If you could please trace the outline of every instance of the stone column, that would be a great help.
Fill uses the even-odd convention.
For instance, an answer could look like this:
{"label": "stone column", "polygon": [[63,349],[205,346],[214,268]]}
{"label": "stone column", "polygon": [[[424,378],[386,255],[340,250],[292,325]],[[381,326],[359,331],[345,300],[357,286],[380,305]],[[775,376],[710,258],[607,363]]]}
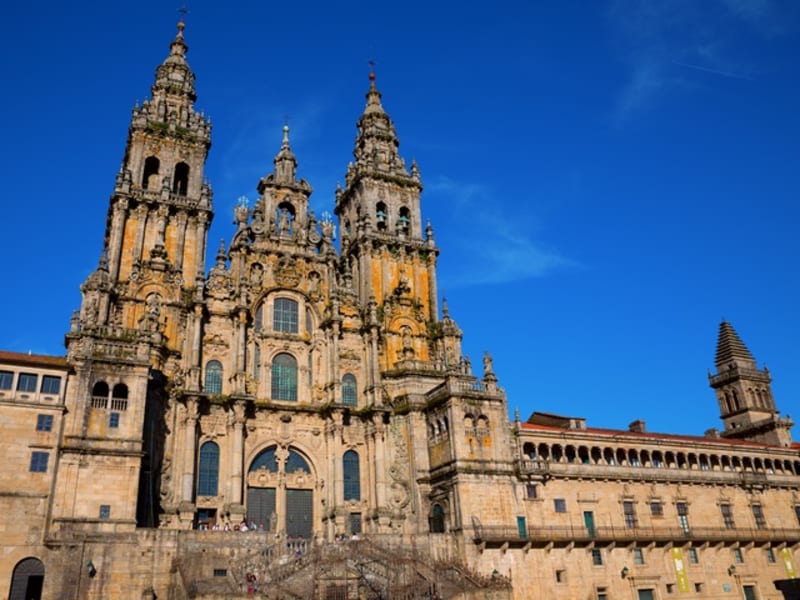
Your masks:
{"label": "stone column", "polygon": [[435,322],[439,320],[438,311],[438,298],[436,272],[436,255],[432,252],[430,252],[428,260],[428,273],[429,293],[430,315],[430,319]]}
{"label": "stone column", "polygon": [[[178,271],[182,270],[184,255],[186,231],[188,219],[188,217],[185,211],[180,211],[177,216],[177,240],[174,261],[175,266]],[[186,277],[182,278],[186,281]]]}
{"label": "stone column", "polygon": [[196,224],[196,249],[195,260],[196,272],[204,277],[205,273],[205,263],[206,241],[206,230],[208,222],[208,216],[206,212],[202,212],[197,215]]}
{"label": "stone column", "polygon": [[238,311],[236,327],[236,342],[237,342],[235,362],[236,388],[236,393],[246,393],[246,348],[247,338],[246,334],[247,312],[243,308]]}
{"label": "stone column", "polygon": [[187,388],[199,391],[202,389],[201,382],[201,374],[202,370],[200,365],[201,357],[202,323],[203,307],[199,304],[195,304],[193,313],[190,318],[191,327],[190,331],[191,335],[187,337],[187,342],[191,345],[188,350],[188,354],[190,362],[189,369],[189,375],[187,383]]}
{"label": "stone column", "polygon": [[378,508],[385,507],[387,502],[387,493],[385,445],[385,438],[386,428],[383,422],[383,414],[373,414],[374,436],[374,461],[375,501]]}
{"label": "stone column", "polygon": [[181,501],[190,503],[193,501],[196,455],[195,457],[196,443],[196,431],[198,416],[198,403],[196,397],[189,397],[186,401],[186,413],[183,420],[184,427],[183,462],[183,469],[181,495]]}
{"label": "stone column", "polygon": [[118,199],[114,205],[112,221],[108,244],[109,258],[109,270],[111,281],[116,281],[119,273],[119,263],[121,256],[124,235],[124,227],[128,210],[128,199]]}
{"label": "stone column", "polygon": [[196,507],[193,501],[195,477],[196,451],[196,438],[198,414],[198,405],[196,397],[191,397],[186,399],[186,414],[183,420],[184,432],[182,455],[183,459],[180,496],[181,500],[178,505],[178,518],[180,529],[192,529],[194,521]]}
{"label": "stone column", "polygon": [[148,206],[141,204],[136,208],[137,219],[138,219],[136,236],[133,251],[133,257],[134,261],[141,261],[145,234],[145,229],[148,217]]}
{"label": "stone column", "polygon": [[235,402],[231,408],[231,412],[229,416],[229,424],[232,430],[232,439],[230,447],[231,453],[229,501],[231,505],[228,509],[233,513],[244,515],[244,510],[242,505],[243,489],[243,466],[244,444],[245,407],[243,403],[239,402]]}

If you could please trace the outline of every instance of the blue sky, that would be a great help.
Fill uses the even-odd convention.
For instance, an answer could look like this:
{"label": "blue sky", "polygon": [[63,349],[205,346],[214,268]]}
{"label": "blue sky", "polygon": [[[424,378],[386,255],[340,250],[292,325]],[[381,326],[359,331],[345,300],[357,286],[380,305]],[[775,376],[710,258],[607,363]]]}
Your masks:
{"label": "blue sky", "polygon": [[[185,34],[199,94],[197,105],[213,118],[213,145],[205,172],[214,189],[215,218],[209,242],[210,253],[233,234],[232,210],[239,196],[255,199],[257,180],[270,171],[287,114],[300,175],[313,185],[312,209],[332,212],[334,185],[344,177],[367,87],[368,60],[373,56],[385,106],[397,126],[403,157],[418,160],[423,180],[423,216],[431,219],[440,253],[439,284],[464,335],[464,347],[479,371],[482,352],[489,349],[512,412],[548,411],[587,417],[590,426],[625,428],[634,418],[646,419],[649,430],[697,434],[719,425],[717,406],[705,374],[712,367],[719,321],[728,318],[759,361],[770,366],[777,405],[785,413],[798,413],[800,359],[797,262],[800,257],[800,82],[800,4],[792,0],[636,0],[524,2],[284,3],[246,2],[226,3],[191,1]],[[3,195],[0,231],[3,279],[0,348],[61,355],[71,312],[80,305],[79,286],[96,265],[101,251],[108,199],[123,153],[131,107],[149,94],[155,68],[165,57],[175,32],[178,2],[62,3],[9,4],[0,23],[3,89],[0,99],[0,188]]]}

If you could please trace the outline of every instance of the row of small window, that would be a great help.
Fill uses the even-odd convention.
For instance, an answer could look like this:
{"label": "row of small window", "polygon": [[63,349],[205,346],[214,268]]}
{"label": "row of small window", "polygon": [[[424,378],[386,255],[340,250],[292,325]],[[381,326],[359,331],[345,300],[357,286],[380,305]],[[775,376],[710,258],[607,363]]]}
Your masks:
{"label": "row of small window", "polygon": [[[16,391],[34,393],[37,391],[38,375],[30,373],[19,373],[17,378]],[[56,376],[47,375],[43,375],[41,385],[40,392],[44,394],[52,394],[57,395],[60,391],[61,378]],[[14,389],[14,372],[8,371],[0,371],[0,390],[9,390]]]}
{"label": "row of small window", "polygon": [[[633,563],[638,566],[646,565],[644,548],[634,548],[631,550]],[[590,550],[592,563],[595,566],[602,566],[604,562],[602,549],[598,548],[593,548]],[[699,565],[699,553],[696,548],[690,547],[685,550],[690,565]],[[744,554],[741,548],[732,548],[732,558],[735,564],[744,564]],[[765,548],[765,558],[767,563],[773,564],[777,562],[776,553],[772,547]]]}
{"label": "row of small window", "polygon": [[[53,415],[39,414],[37,416],[36,427],[36,431],[47,432],[51,432],[53,425]],[[108,417],[108,425],[112,428],[118,428],[120,423],[120,413],[116,412],[111,412]]]}
{"label": "row of small window", "polygon": [[[296,359],[291,354],[281,353],[274,357],[271,367],[271,400],[298,401],[298,368]],[[204,384],[204,392],[211,394],[222,394],[223,368],[218,360],[211,360],[206,364]],[[342,378],[342,404],[355,406],[357,402],[357,380],[353,374],[347,373]]]}
{"label": "row of small window", "polygon": [[[634,528],[638,526],[638,522],[636,514],[635,503],[631,501],[623,501],[623,512],[625,523],[628,528]],[[750,504],[756,528],[765,529],[767,525],[762,506],[758,504]],[[731,505],[723,502],[720,506],[724,527],[729,528],[735,528]],[[687,529],[688,525],[688,504],[680,502],[676,502],[676,509],[681,526]],[[651,517],[664,517],[664,507],[661,501],[649,501]],[[554,512],[567,513],[566,500],[562,498],[554,498]],[[537,498],[538,493],[536,484],[527,484],[527,495],[529,499]],[[794,508],[800,524],[800,504]]]}

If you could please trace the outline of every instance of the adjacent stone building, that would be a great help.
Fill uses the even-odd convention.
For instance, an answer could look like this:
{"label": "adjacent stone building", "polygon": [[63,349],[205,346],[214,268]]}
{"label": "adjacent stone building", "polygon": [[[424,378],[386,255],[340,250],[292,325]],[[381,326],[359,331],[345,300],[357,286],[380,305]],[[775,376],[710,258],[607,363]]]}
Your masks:
{"label": "adjacent stone building", "polygon": [[461,351],[461,332],[438,297],[434,229],[422,219],[420,171],[400,158],[395,128],[383,105],[372,73],[344,188],[335,190],[335,222],[308,209],[312,186],[298,175],[287,127],[271,172],[257,182],[258,200],[236,208],[235,230],[206,270],[207,236],[213,214],[212,191],[203,174],[211,140],[211,123],[194,109],[196,94],[181,23],[166,60],[157,68],[150,99],[133,111],[125,154],[110,200],[102,259],[81,287],[82,302],[66,336],[67,358],[0,353],[0,415],[4,456],[0,490],[3,513],[0,587],[12,598],[227,598],[250,595],[272,598],[668,598],[782,598],[774,582],[795,579],[800,541],[800,450],[772,399],[770,380],[727,322],[721,325],[712,387],[717,394],[724,430],[697,437],[648,433],[640,421],[624,432],[587,427],[582,419],[539,413],[509,422],[507,401],[486,354],[479,378]]}

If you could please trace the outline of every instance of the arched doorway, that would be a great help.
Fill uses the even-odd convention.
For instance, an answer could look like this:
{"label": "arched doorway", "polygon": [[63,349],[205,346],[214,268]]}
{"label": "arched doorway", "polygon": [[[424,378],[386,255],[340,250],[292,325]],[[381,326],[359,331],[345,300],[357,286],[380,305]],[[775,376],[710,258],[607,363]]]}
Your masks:
{"label": "arched doorway", "polygon": [[31,557],[21,560],[14,568],[9,596],[9,600],[40,600],[42,592],[44,576],[44,565],[39,559]]}
{"label": "arched doorway", "polygon": [[285,532],[288,537],[310,539],[313,533],[313,491],[315,484],[315,478],[307,460],[295,448],[272,446],[257,455],[250,465],[247,478],[247,520],[276,533]]}

